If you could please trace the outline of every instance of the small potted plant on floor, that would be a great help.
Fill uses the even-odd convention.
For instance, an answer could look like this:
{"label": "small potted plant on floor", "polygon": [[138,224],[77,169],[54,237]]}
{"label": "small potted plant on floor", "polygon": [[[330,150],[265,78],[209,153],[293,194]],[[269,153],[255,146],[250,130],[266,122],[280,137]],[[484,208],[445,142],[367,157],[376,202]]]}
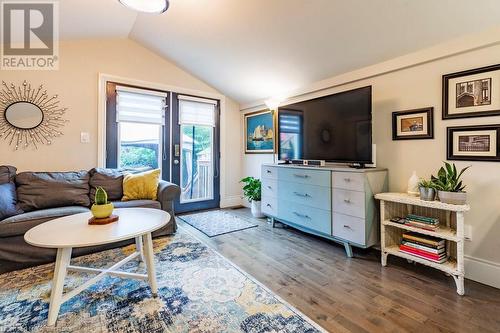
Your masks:
{"label": "small potted plant on floor", "polygon": [[261,218],[265,216],[261,213],[261,181],[253,177],[245,177],[241,181],[244,185],[243,190],[244,197],[248,199],[251,203],[251,211],[253,216],[257,218]]}
{"label": "small potted plant on floor", "polygon": [[95,219],[101,219],[110,217],[113,211],[114,207],[113,203],[108,202],[108,197],[106,191],[101,187],[97,187],[95,192],[94,203],[91,208],[91,211]]}
{"label": "small potted plant on floor", "polygon": [[420,195],[420,199],[426,201],[433,201],[435,197],[435,186],[432,180],[421,179],[418,184],[419,191]]}
{"label": "small potted plant on floor", "polygon": [[437,177],[431,175],[431,180],[434,184],[440,201],[445,203],[461,205],[466,203],[467,196],[464,190],[465,186],[460,179],[462,175],[470,166],[464,168],[458,173],[455,164],[452,164],[445,162],[445,165],[439,169]]}

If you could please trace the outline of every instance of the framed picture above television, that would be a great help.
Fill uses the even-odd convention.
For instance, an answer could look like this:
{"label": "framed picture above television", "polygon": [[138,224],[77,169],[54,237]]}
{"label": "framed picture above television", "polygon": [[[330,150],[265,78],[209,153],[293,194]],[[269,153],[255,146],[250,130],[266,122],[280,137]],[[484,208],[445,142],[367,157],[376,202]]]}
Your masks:
{"label": "framed picture above television", "polygon": [[393,140],[425,139],[431,139],[434,137],[433,112],[433,107],[395,112],[392,113],[392,130]]}
{"label": "framed picture above television", "polygon": [[244,123],[245,127],[244,131],[245,135],[245,153],[249,154],[264,153],[274,153],[275,142],[274,129],[274,119],[273,112],[269,110],[265,111],[261,111],[250,113],[244,115]]}
{"label": "framed picture above television", "polygon": [[452,127],[447,127],[447,160],[453,160],[482,161],[487,161],[500,162],[500,124],[493,125],[466,126]]}
{"label": "framed picture above television", "polygon": [[500,115],[500,64],[469,70],[443,75],[442,82],[442,98],[443,106],[442,119],[466,118],[471,117],[489,116]]}

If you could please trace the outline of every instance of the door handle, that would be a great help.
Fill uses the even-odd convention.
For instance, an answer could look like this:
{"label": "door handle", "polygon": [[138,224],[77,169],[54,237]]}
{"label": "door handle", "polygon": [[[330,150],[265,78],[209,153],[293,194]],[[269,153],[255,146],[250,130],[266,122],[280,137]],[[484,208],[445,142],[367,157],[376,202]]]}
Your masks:
{"label": "door handle", "polygon": [[178,159],[174,159],[174,164],[177,165],[179,164],[179,160]]}

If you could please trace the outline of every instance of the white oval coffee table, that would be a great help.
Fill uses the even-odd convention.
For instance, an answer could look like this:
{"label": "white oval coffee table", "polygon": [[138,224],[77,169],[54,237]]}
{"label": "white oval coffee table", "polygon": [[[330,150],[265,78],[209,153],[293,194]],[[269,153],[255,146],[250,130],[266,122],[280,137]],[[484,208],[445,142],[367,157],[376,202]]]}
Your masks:
{"label": "white oval coffee table", "polygon": [[[154,261],[152,237],[151,233],[167,225],[170,220],[170,214],[159,209],[141,208],[127,208],[125,209],[115,209],[112,213],[119,216],[119,221],[105,225],[88,225],[88,221],[91,216],[91,212],[72,215],[59,218],[46,222],[31,229],[25,234],[24,238],[27,243],[34,246],[48,248],[57,248],[57,253],[51,292],[48,319],[48,326],[55,325],[61,304],[83,291],[103,278],[108,274],[128,278],[148,280],[153,294],[157,295],[156,275]],[[115,264],[105,269],[76,266],[70,265],[72,248],[102,245],[132,239],[136,240],[136,251],[132,254]],[[96,273],[98,274],[81,285],[63,295],[63,288],[67,270]],[[118,271],[120,267],[136,257],[140,257],[146,264],[148,274],[141,274]]]}

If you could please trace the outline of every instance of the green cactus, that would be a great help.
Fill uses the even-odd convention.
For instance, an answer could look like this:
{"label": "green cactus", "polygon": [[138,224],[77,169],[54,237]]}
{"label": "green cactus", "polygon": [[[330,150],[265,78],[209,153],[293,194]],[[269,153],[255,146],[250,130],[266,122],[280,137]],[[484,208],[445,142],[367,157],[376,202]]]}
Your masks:
{"label": "green cactus", "polygon": [[106,191],[101,187],[97,187],[96,189],[94,201],[96,205],[104,205],[108,203],[108,197]]}

